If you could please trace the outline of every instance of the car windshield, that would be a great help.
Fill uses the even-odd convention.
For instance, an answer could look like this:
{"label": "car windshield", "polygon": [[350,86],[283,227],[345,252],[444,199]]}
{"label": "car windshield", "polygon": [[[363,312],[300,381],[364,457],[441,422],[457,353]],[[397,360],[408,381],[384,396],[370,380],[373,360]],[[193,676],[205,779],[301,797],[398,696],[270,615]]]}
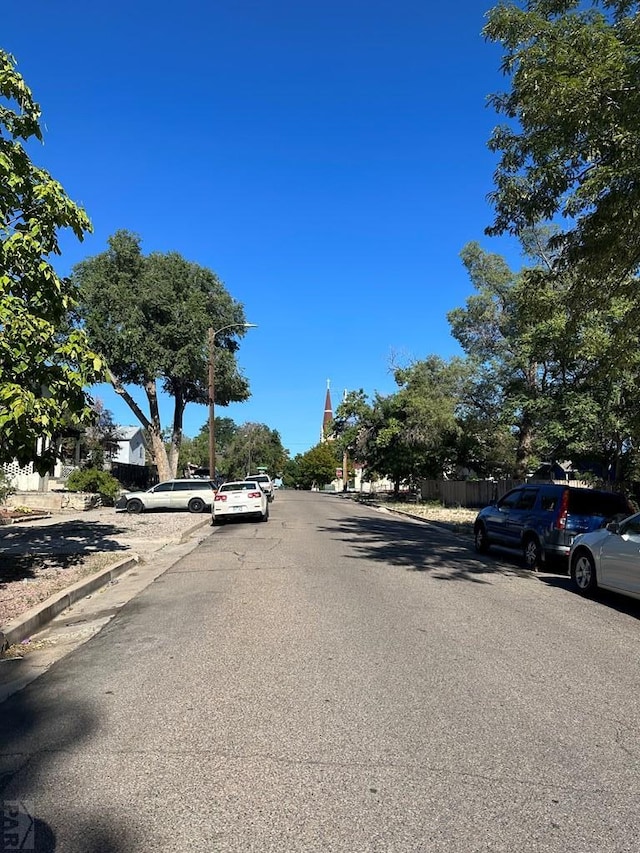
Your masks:
{"label": "car windshield", "polygon": [[244,481],[240,482],[228,483],[222,485],[218,491],[224,492],[231,491],[250,491],[255,490],[257,486],[256,482],[252,481]]}

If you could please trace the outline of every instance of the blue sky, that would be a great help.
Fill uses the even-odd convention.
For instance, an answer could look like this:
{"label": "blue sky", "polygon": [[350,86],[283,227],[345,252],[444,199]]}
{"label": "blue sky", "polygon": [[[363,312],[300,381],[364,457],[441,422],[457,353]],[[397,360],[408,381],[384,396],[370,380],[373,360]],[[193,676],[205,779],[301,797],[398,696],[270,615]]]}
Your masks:
{"label": "blue sky", "polygon": [[[447,358],[460,351],[449,333],[446,312],[462,304],[473,291],[458,254],[471,239],[520,263],[511,241],[483,237],[493,215],[487,201],[496,161],[485,145],[498,118],[486,104],[487,95],[508,85],[499,71],[500,52],[480,36],[489,2],[428,3],[424,0],[215,0],[177,3],[114,0],[97,4],[33,0],[28,4],[4,4],[0,46],[17,56],[19,68],[43,109],[46,145],[32,154],[90,214],[95,230],[82,244],[65,236],[59,270],[66,274],[78,260],[105,250],[107,237],[121,227],[141,234],[144,251],[175,251],[214,270],[244,307],[248,321],[259,325],[242,339],[238,360],[253,389],[251,401],[215,410],[217,415],[276,428],[292,455],[309,449],[319,438],[328,378],[335,408],[344,389],[393,392],[390,365],[437,354]],[[133,414],[105,385],[93,390],[122,425],[136,423]],[[194,436],[207,419],[207,407],[189,405],[184,432]]]}

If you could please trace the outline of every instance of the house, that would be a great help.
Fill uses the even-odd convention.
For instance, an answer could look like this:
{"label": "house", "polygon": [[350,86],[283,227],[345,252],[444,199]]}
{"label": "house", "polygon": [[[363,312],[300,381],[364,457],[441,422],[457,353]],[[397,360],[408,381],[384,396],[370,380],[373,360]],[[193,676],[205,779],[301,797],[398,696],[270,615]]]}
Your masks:
{"label": "house", "polygon": [[119,439],[117,452],[111,457],[111,462],[132,465],[145,466],[146,462],[146,448],[143,431],[141,427],[133,426],[118,427]]}

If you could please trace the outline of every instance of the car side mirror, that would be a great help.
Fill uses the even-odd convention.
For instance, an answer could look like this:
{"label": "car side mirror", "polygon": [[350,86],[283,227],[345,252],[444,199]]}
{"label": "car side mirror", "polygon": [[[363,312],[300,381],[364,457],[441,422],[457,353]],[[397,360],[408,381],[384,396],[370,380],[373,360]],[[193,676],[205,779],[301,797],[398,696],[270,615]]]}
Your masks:
{"label": "car side mirror", "polygon": [[616,534],[620,532],[620,527],[619,523],[615,521],[610,521],[612,522],[607,523],[605,529],[610,532],[612,533],[616,533]]}

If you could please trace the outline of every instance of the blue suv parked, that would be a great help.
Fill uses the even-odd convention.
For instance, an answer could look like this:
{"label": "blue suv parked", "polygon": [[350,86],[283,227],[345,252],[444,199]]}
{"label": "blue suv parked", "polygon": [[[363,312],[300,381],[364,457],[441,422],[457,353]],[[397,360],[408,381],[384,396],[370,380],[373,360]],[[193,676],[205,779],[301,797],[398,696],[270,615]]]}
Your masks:
{"label": "blue suv parked", "polygon": [[476,550],[482,554],[494,545],[520,550],[529,569],[536,570],[550,557],[567,557],[575,536],[603,527],[608,522],[629,516],[633,511],[626,498],[620,494],[562,485],[531,483],[512,489],[494,504],[481,510],[474,523],[474,541]]}

